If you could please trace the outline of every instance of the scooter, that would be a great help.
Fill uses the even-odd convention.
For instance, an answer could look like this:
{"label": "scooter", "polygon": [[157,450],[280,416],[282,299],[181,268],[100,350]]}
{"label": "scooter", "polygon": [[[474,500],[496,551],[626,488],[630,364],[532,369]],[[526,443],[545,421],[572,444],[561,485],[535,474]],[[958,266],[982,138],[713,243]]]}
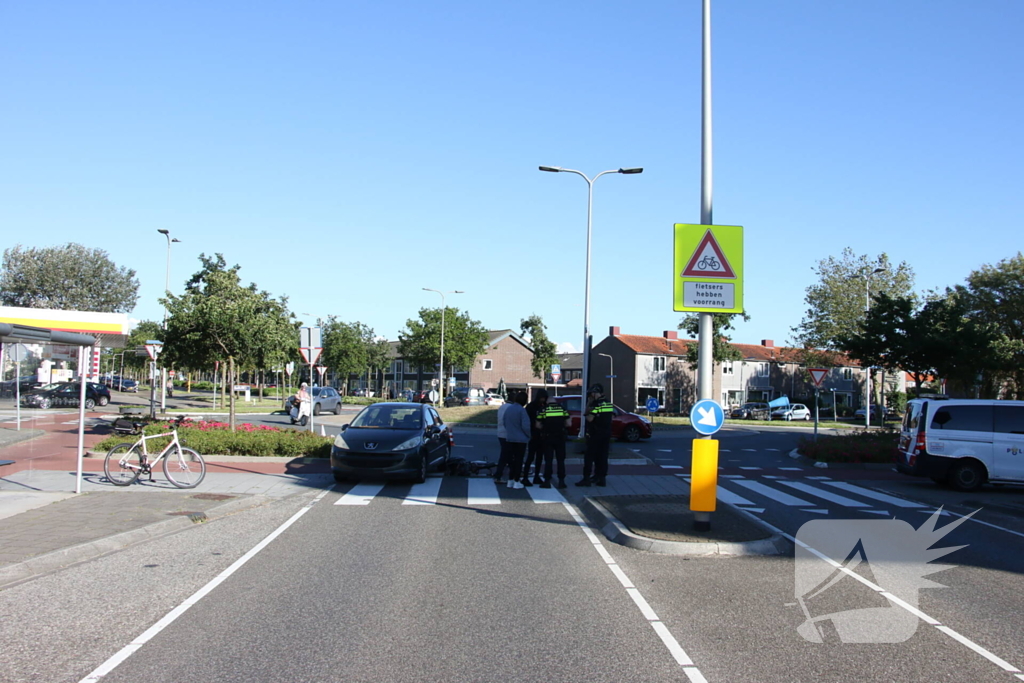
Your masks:
{"label": "scooter", "polygon": [[310,402],[307,400],[302,400],[299,403],[297,408],[294,403],[290,411],[291,424],[299,424],[304,427],[308,424],[310,412]]}

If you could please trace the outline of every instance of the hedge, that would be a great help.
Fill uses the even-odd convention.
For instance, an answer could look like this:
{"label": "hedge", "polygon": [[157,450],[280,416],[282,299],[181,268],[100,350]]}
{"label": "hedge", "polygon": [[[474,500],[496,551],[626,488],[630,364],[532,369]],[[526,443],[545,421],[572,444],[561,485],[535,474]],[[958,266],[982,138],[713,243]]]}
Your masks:
{"label": "hedge", "polygon": [[832,436],[820,436],[816,442],[810,437],[803,437],[798,446],[798,452],[816,461],[830,463],[895,463],[898,453],[899,433],[893,429],[881,429],[877,430],[856,430],[851,433]]}
{"label": "hedge", "polygon": [[[320,436],[309,432],[245,423],[237,425],[233,433],[227,423],[207,421],[195,421],[178,429],[179,438],[187,446],[204,455],[221,455],[307,457],[328,458],[333,438]],[[94,451],[105,452],[115,445],[137,439],[131,436],[114,435],[95,445]],[[168,432],[173,425],[164,421],[157,421],[143,428],[147,435]],[[147,449],[152,453],[157,453],[169,443],[170,437],[147,441]]]}

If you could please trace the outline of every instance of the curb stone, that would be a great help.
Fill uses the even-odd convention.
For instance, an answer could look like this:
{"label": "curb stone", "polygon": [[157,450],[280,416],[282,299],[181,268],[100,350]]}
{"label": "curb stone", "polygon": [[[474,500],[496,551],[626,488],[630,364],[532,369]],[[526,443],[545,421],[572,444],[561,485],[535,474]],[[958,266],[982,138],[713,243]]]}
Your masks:
{"label": "curb stone", "polygon": [[600,525],[602,532],[608,540],[626,547],[662,554],[689,556],[757,556],[786,554],[790,549],[790,544],[773,528],[768,527],[760,520],[748,512],[732,506],[743,517],[773,534],[767,539],[744,542],[725,542],[707,543],[672,541],[648,538],[634,533],[615,517],[601,504],[589,497],[585,497],[580,507],[588,518]]}
{"label": "curb stone", "polygon": [[74,564],[93,559],[138,543],[163,536],[203,523],[221,518],[249,508],[260,506],[279,500],[260,495],[256,495],[229,501],[205,511],[188,516],[178,516],[171,519],[74,546],[57,550],[0,568],[0,590],[35,578],[41,575],[62,569]]}

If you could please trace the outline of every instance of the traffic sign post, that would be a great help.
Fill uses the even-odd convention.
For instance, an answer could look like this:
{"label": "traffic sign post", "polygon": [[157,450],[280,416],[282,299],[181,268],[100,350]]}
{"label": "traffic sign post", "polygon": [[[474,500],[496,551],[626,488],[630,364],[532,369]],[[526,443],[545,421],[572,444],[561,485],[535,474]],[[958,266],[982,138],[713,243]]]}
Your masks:
{"label": "traffic sign post", "polygon": [[[304,360],[309,366],[309,375],[311,385],[314,381],[314,367],[319,359],[322,352],[321,337],[321,331],[320,327],[302,327],[300,330],[300,346],[299,350]],[[312,388],[309,389],[310,399],[309,431],[313,433],[314,427],[313,407],[315,404],[312,395]]]}
{"label": "traffic sign post", "polygon": [[819,419],[819,388],[828,372],[826,368],[810,368],[808,369],[815,387],[815,411],[814,432],[813,439],[817,442]]}
{"label": "traffic sign post", "polygon": [[710,521],[711,513],[716,510],[719,441],[709,437],[721,429],[725,418],[724,412],[718,403],[709,399],[702,399],[693,406],[690,413],[691,426],[704,438],[694,438],[692,444],[691,481],[690,510],[694,512],[694,529],[698,531],[708,531],[711,527]]}

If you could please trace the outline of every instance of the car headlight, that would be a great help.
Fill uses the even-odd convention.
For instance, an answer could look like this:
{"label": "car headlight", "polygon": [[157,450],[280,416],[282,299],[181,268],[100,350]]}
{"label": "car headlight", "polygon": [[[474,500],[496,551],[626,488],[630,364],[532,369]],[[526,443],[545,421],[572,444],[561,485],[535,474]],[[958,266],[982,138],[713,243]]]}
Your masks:
{"label": "car headlight", "polygon": [[416,435],[399,444],[392,449],[392,451],[400,451],[407,450],[419,447],[422,442],[422,436]]}
{"label": "car headlight", "polygon": [[651,424],[651,421],[647,418],[643,416],[638,416],[640,420],[647,424]]}
{"label": "car headlight", "polygon": [[333,444],[335,448],[350,450],[350,449],[342,433],[339,433],[335,439]]}

